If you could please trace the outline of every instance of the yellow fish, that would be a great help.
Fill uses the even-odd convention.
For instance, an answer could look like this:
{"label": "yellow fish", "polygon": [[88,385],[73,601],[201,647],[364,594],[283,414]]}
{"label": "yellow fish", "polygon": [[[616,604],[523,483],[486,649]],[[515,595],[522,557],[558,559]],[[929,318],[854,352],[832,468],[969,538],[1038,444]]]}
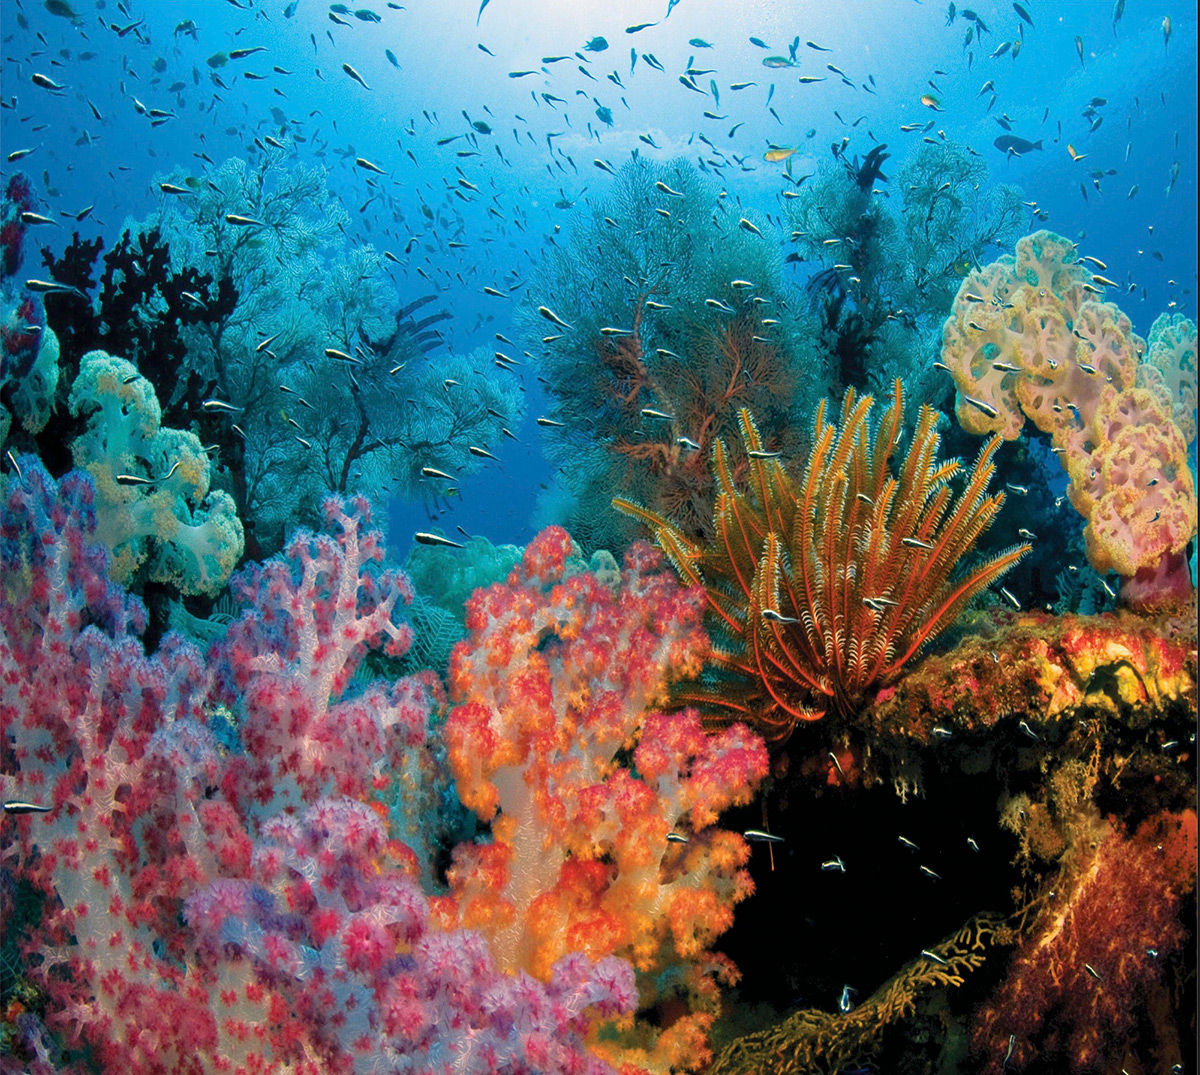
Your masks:
{"label": "yellow fish", "polygon": [[775,163],[786,160],[798,150],[798,147],[781,147],[773,146],[764,155],[764,161]]}

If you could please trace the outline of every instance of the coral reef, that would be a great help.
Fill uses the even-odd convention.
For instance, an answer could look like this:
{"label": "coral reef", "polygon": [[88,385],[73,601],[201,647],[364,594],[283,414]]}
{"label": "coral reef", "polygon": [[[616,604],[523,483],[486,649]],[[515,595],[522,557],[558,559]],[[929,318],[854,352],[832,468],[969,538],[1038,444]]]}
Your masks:
{"label": "coral reef", "polygon": [[1164,741],[1185,730],[1196,705],[1195,627],[1188,628],[1186,617],[1151,620],[1125,611],[1092,617],[1025,612],[1000,614],[1001,622],[964,639],[949,653],[930,656],[894,687],[880,692],[866,718],[875,738],[901,737],[924,745],[934,741],[933,727],[969,733],[994,728],[1001,722],[1013,729],[1023,719],[1037,735],[1061,738],[1081,721],[1115,721],[1120,727],[1165,732]]}
{"label": "coral reef", "polygon": [[1171,1034],[1169,1020],[1153,1019],[1152,1005],[1166,1003],[1159,993],[1165,969],[1180,953],[1187,932],[1181,920],[1183,898],[1196,889],[1196,816],[1193,809],[1176,815],[1166,811],[1147,819],[1132,833],[1102,821],[1093,810],[1080,810],[1065,827],[1068,839],[1057,874],[1028,911],[1029,919],[1001,986],[976,1015],[972,1044],[987,1059],[980,1070],[992,1075],[1011,1067],[1019,1071],[1033,1059],[1057,1058],[1063,1071],[1096,1071],[1115,1058],[1132,1065],[1137,1054],[1126,1042],[1141,1020],[1146,1024],[1140,1051],[1157,1053],[1161,1071],[1179,1063],[1181,1043]]}
{"label": "coral reef", "polygon": [[[48,315],[63,344],[63,371],[73,377],[78,372],[83,355],[97,349],[124,356],[152,383],[168,425],[184,426],[200,418],[202,400],[213,393],[214,383],[189,367],[184,337],[186,328],[203,322],[216,323],[229,315],[239,298],[229,276],[218,279],[190,264],[173,271],[171,253],[158,228],[132,235],[128,229],[105,256],[94,305],[81,302],[77,294],[51,295]],[[93,289],[93,263],[100,250],[100,239],[88,243],[75,234],[73,242],[59,259],[44,247],[41,254],[52,279],[66,283],[86,294]]]}
{"label": "coral reef", "polygon": [[503,580],[520,561],[524,551],[517,545],[494,545],[480,534],[464,541],[465,549],[459,550],[414,544],[405,563],[405,569],[411,579],[415,592],[409,615],[416,638],[405,659],[405,670],[432,669],[447,672],[452,649],[466,634],[466,604],[473,591]]}
{"label": "coral reef", "polygon": [[111,553],[110,573],[116,581],[128,585],[140,569],[150,581],[174,583],[183,594],[215,594],[223,588],[243,552],[243,531],[231,496],[220,490],[210,490],[210,461],[195,433],[162,427],[160,407],[151,385],[131,363],[98,350],[84,355],[68,401],[71,413],[85,420],[85,429],[70,445],[76,466],[90,474],[96,487],[97,537]]}
{"label": "coral reef", "polygon": [[[1012,186],[988,184],[986,164],[957,143],[924,144],[902,167],[891,190],[874,184],[888,182],[880,172],[887,146],[876,146],[862,163],[847,156],[845,147],[834,146],[835,163],[822,166],[806,185],[790,193],[783,203],[795,250],[789,257],[813,267],[805,291],[821,325],[822,345],[829,353],[835,389],[869,387],[881,393],[890,390],[890,379],[900,375],[922,398],[935,402],[937,384],[930,375],[929,361],[938,346],[936,336],[962,276],[994,246],[1006,247],[1017,237],[1022,214],[1020,190]],[[890,209],[889,194],[898,196],[899,209]]]}
{"label": "coral reef", "polygon": [[1018,240],[1015,258],[1009,255],[965,277],[945,326],[942,359],[956,382],[958,420],[968,432],[1017,438],[1029,418],[1049,438],[1069,478],[1067,493],[1073,506],[1086,518],[1085,539],[1088,559],[1099,572],[1117,571],[1124,577],[1123,596],[1132,606],[1143,607],[1186,602],[1193,590],[1182,551],[1197,530],[1196,495],[1184,437],[1171,415],[1181,392],[1166,385],[1184,382],[1182,374],[1166,384],[1158,366],[1142,362],[1147,347],[1118,306],[1102,301],[1104,277],[1096,277],[1081,266],[1074,243],[1045,230]]}
{"label": "coral reef", "polygon": [[[547,982],[497,969],[483,935],[445,928],[429,911],[421,860],[387,830],[376,794],[386,783],[384,768],[418,773],[433,689],[427,679],[346,689],[366,649],[384,642],[398,655],[410,637],[391,615],[411,591],[400,573],[376,570],[381,544],[364,501],[326,500],[326,520],[337,536],[297,533],[283,557],[247,570],[234,584],[242,599],[254,601],[205,660],[195,646],[172,634],[148,657],[138,636],[146,621],[143,606],[106,578],[106,555],[94,539],[91,480],[76,472],[56,485],[33,456],[24,456],[19,477],[6,478],[0,528],[0,715],[7,733],[0,752],[0,784],[7,816],[0,856],[5,919],[19,885],[42,894],[41,914],[28,919],[21,949],[38,997],[23,1018],[18,1055],[30,1072],[295,1071],[430,1071],[452,1064],[464,1072],[547,1071],[603,1073],[613,1070],[583,1049],[594,1019],[628,1014],[635,999],[632,968],[620,960],[569,953],[547,970]],[[233,748],[223,748],[213,732],[221,712],[233,715],[238,734]]]}
{"label": "coral reef", "polygon": [[[496,450],[505,427],[516,428],[523,414],[523,398],[511,374],[495,369],[490,354],[444,355],[414,362],[430,349],[429,326],[445,315],[440,312],[416,322],[410,316],[427,298],[402,306],[388,276],[384,256],[369,245],[344,252],[337,241],[346,214],[327,189],[323,171],[288,165],[283,154],[272,150],[253,165],[237,158],[209,171],[187,199],[164,197],[161,209],[130,229],[131,243],[165,243],[170,253],[170,279],[181,279],[201,265],[217,280],[216,288],[201,295],[208,315],[192,317],[176,331],[185,353],[180,383],[198,384],[234,410],[190,414],[221,449],[228,472],[227,484],[245,526],[249,553],[258,556],[281,545],[286,525],[297,520],[315,525],[323,493],[356,491],[378,503],[390,497],[425,493],[421,470],[430,467],[460,476],[480,468],[483,458],[468,449]],[[263,221],[263,227],[245,229],[226,223],[229,213]],[[189,181],[181,172],[164,177],[180,187]]]}
{"label": "coral reef", "polygon": [[[813,324],[798,315],[783,280],[783,263],[770,226],[756,215],[753,232],[739,225],[737,214],[692,165],[679,161],[664,165],[638,159],[621,169],[610,197],[574,230],[567,246],[550,251],[528,289],[530,301],[521,314],[526,335],[541,338],[536,348],[552,399],[548,416],[563,425],[546,427],[545,450],[576,497],[563,522],[588,550],[623,547],[633,537],[633,527],[608,509],[614,491],[677,518],[691,533],[708,533],[714,490],[707,459],[715,439],[735,433],[739,408],[748,407],[758,416],[766,442],[795,452],[797,419],[814,405],[823,384]],[[571,327],[562,328],[538,313],[539,303]]]}
{"label": "coral reef", "polygon": [[684,1002],[686,1010],[653,1034],[645,1026],[633,1037],[603,1042],[603,1054],[657,1070],[691,1070],[706,1059],[705,1032],[717,1003],[716,982],[735,978],[735,968],[709,946],[732,922],[733,906],[753,890],[743,869],[749,849],[742,837],[714,826],[726,805],[746,802],[766,771],[766,748],[740,724],[706,737],[694,712],[654,713],[673,679],[696,672],[705,646],[699,592],[682,589],[661,567],[661,555],[643,542],[632,547],[615,579],[571,566],[578,552],[564,530],[550,527],[532,542],[507,582],[477,592],[468,603],[468,637],[454,649],[451,665],[452,710],[444,731],[461,801],[492,825],[492,841],[457,847],[449,874],[455,922],[488,935],[499,966],[546,978],[553,964],[571,950],[627,957],[637,970],[641,1008]]}
{"label": "coral reef", "polygon": [[708,1070],[709,1075],[757,1075],[768,1070],[776,1075],[808,1075],[815,1072],[829,1075],[877,1064],[885,1031],[911,1016],[925,995],[936,990],[961,986],[968,974],[983,965],[993,941],[996,922],[987,916],[977,917],[952,936],[909,963],[852,1011],[833,1013],[809,1007],[793,1013],[771,1029],[743,1036],[721,1050]]}
{"label": "coral reef", "polygon": [[797,721],[817,720],[829,709],[845,717],[854,715],[873,691],[896,681],[906,663],[931,639],[953,622],[971,598],[1001,577],[1030,547],[1019,545],[984,563],[959,570],[962,561],[1003,504],[1004,493],[986,496],[998,437],[984,449],[955,501],[949,484],[962,467],[958,461],[937,462],[936,412],[924,406],[907,456],[894,476],[890,464],[903,428],[904,397],[901,382],[895,381],[893,399],[877,424],[869,422],[874,398],[846,392],[839,428],[826,421],[824,403],[816,410],[814,448],[798,483],[764,446],[748,411],[740,416],[750,472],[742,489],[732,475],[723,441],[713,453],[720,491],[713,529],[721,537],[707,546],[691,540],[673,522],[628,501],[614,501],[617,507],[647,522],[687,582],[706,586],[711,617],[719,626],[721,643],[710,656],[717,678],[679,696],[702,701],[711,709],[749,721],[774,743],[786,741]]}
{"label": "coral reef", "polygon": [[32,188],[23,173],[17,172],[10,177],[0,200],[0,446],[7,445],[15,420],[19,432],[29,435],[41,432],[49,419],[59,381],[59,342],[54,332],[48,329],[41,299],[28,292],[15,277],[22,263],[24,237],[27,229],[21,215],[34,207]]}
{"label": "coral reef", "polygon": [[1196,438],[1197,388],[1197,328],[1195,322],[1180,313],[1160,315],[1152,324],[1148,336],[1148,347],[1144,360],[1145,364],[1158,370],[1169,393],[1172,405],[1172,418],[1189,446]]}

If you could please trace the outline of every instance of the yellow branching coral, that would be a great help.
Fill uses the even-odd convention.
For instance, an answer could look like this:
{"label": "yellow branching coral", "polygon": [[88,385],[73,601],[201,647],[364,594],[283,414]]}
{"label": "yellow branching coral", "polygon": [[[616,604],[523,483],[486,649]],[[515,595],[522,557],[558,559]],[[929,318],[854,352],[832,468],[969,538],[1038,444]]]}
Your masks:
{"label": "yellow branching coral", "polygon": [[764,448],[750,413],[741,411],[741,427],[748,464],[745,483],[738,483],[724,441],[716,441],[713,458],[718,491],[712,542],[704,547],[662,516],[619,498],[613,505],[647,523],[684,578],[705,588],[720,640],[709,657],[718,679],[679,693],[680,699],[704,705],[713,723],[747,719],[771,742],[784,741],[797,721],[818,719],[831,707],[844,716],[858,711],[871,690],[891,684],[921,647],[953,621],[968,601],[1012,567],[1031,547],[1018,545],[964,572],[957,569],[1004,503],[1004,494],[986,495],[1000,438],[988,441],[956,499],[949,484],[962,468],[959,460],[938,461],[937,411],[923,406],[906,459],[894,475],[890,462],[902,435],[904,404],[902,383],[896,380],[893,399],[876,426],[869,421],[874,399],[847,391],[838,428],[826,420],[824,402],[818,407],[813,432],[813,450],[799,483]]}
{"label": "yellow branching coral", "polygon": [[877,1059],[883,1032],[893,1024],[911,1016],[921,1001],[936,989],[961,986],[967,974],[983,965],[989,948],[995,944],[998,921],[983,914],[969,921],[950,939],[922,953],[904,967],[857,1008],[848,1013],[833,1013],[818,1009],[801,1009],[773,1028],[739,1038],[719,1053],[709,1070],[709,1075],[758,1075],[764,1071],[779,1075],[806,1075],[860,1068]]}

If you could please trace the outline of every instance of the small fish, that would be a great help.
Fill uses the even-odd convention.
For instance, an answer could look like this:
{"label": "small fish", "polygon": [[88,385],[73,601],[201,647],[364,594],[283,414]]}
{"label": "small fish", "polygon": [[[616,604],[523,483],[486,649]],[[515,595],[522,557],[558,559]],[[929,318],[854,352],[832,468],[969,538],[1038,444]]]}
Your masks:
{"label": "small fish", "polygon": [[52,92],[56,92],[65,90],[65,86],[56,82],[47,76],[34,72],[31,77],[31,81],[36,85]]}
{"label": "small fish", "polygon": [[981,400],[971,397],[963,396],[964,401],[975,407],[984,413],[987,417],[992,418],[998,417],[998,411],[989,404]]}
{"label": "small fish", "polygon": [[821,871],[831,872],[835,871],[845,873],[846,871],[846,866],[843,860],[839,856],[835,856],[833,859],[822,862],[821,867]]}
{"label": "small fish", "polygon": [[797,624],[801,622],[801,619],[786,616],[774,609],[762,609],[762,617],[768,621],[780,624]]}
{"label": "small fish", "polygon": [[472,455],[481,458],[485,458],[497,461],[499,461],[495,455],[485,449],[469,445],[467,450]]}
{"label": "small fish", "polygon": [[785,161],[798,151],[798,147],[772,146],[764,153],[764,160],[771,163]]}
{"label": "small fish", "polygon": [[920,869],[922,873],[934,880],[939,880],[941,879],[940,875],[925,865],[920,865]]}
{"label": "small fish", "polygon": [[779,844],[785,842],[785,838],[759,829],[747,829],[742,834],[745,839],[751,842],[757,842],[773,844]]}
{"label": "small fish", "polygon": [[630,26],[625,28],[625,34],[632,34],[637,33],[647,28],[657,25],[656,21],[649,23],[642,23]]}
{"label": "small fish", "polygon": [[744,217],[739,219],[738,224],[740,228],[753,234],[761,238],[766,238],[760,230],[750,221]]}
{"label": "small fish", "polygon": [[1037,540],[1037,535],[1033,532],[1023,527],[1017,529],[1018,536],[1022,537],[1029,541]]}
{"label": "small fish", "polygon": [[8,154],[6,160],[10,163],[20,160],[35,152],[38,147],[15,150]]}
{"label": "small fish", "polygon": [[675,421],[675,416],[653,408],[642,408],[640,413],[644,417],[668,421]]}
{"label": "small fish", "polygon": [[938,953],[932,950],[926,949],[922,949],[920,954],[927,959],[942,966],[949,966],[948,961]]}
{"label": "small fish", "polygon": [[935,738],[944,739],[948,739],[953,737],[953,732],[949,729],[939,726],[934,726],[931,731],[931,733]]}
{"label": "small fish", "polygon": [[360,84],[365,89],[370,91],[370,87],[356,70],[352,66],[347,63],[342,63],[342,69],[347,75]]}
{"label": "small fish", "polygon": [[43,294],[73,294],[84,299],[89,298],[82,290],[76,287],[52,281],[44,281],[36,279],[25,280],[25,287],[29,290]]}
{"label": "small fish", "polygon": [[666,833],[666,841],[670,843],[675,843],[684,844],[688,843],[688,837],[680,833],[673,831]]}
{"label": "small fish", "polygon": [[202,405],[203,409],[213,411],[217,411],[229,413],[238,413],[241,409],[221,400],[214,398],[203,400]]}
{"label": "small fish", "polygon": [[1026,486],[1014,483],[1008,482],[1005,485],[1006,489],[1015,494],[1023,496],[1028,494],[1029,490]]}
{"label": "small fish", "polygon": [[35,212],[26,211],[19,213],[19,218],[22,223],[31,225],[50,224],[58,226],[58,222]]}
{"label": "small fish", "polygon": [[555,420],[544,417],[540,417],[535,420],[537,424],[544,427],[565,428],[566,424]]}
{"label": "small fish", "polygon": [[267,51],[266,46],[258,46],[253,48],[239,49],[230,51],[229,56],[231,60],[241,59],[257,53]]}
{"label": "small fish", "polygon": [[914,851],[919,850],[918,845],[914,842],[902,835],[898,836],[898,841],[905,847]]}
{"label": "small fish", "polygon": [[226,214],[224,218],[227,223],[239,227],[266,227],[265,223],[257,219],[235,214]]}
{"label": "small fish", "polygon": [[677,439],[676,443],[681,447],[691,451],[700,451],[703,446],[687,437],[682,436]]}
{"label": "small fish", "polygon": [[595,36],[582,46],[584,51],[599,52],[606,50],[608,47],[608,41],[602,36]]}
{"label": "small fish", "polygon": [[684,197],[684,193],[671,188],[665,183],[661,181],[657,181],[655,184],[655,188],[661,192],[674,197]]}
{"label": "small fish", "polygon": [[783,452],[779,451],[751,450],[747,452],[748,459],[769,460],[781,458]]}
{"label": "small fish", "polygon": [[115,476],[115,480],[119,485],[128,486],[145,486],[158,484],[171,478],[180,465],[178,459],[165,476],[155,479],[150,479],[128,474],[119,474]]}
{"label": "small fish", "polygon": [[3,809],[6,814],[17,816],[25,815],[35,813],[47,813],[51,811],[51,807],[29,802],[17,800],[9,801],[3,803]]}
{"label": "small fish", "polygon": [[1082,67],[1084,64],[1084,57],[1083,40],[1081,36],[1076,36],[1074,40],[1077,53]]}
{"label": "small fish", "polygon": [[932,550],[936,547],[933,543],[914,537],[905,537],[901,539],[901,544],[906,547],[915,548],[926,550]]}
{"label": "small fish", "polygon": [[1169,15],[1163,17],[1162,26],[1164,45],[1164,49],[1167,49],[1169,45],[1169,41],[1172,31],[1172,24]]}
{"label": "small fish", "polygon": [[1027,722],[1023,720],[1020,721],[1018,726],[1020,731],[1029,738],[1034,741],[1038,741],[1041,739]]}
{"label": "small fish", "polygon": [[1086,962],[1084,965],[1086,972],[1098,981],[1103,981],[1102,977],[1096,969]]}
{"label": "small fish", "polygon": [[545,306],[539,306],[537,312],[545,319],[565,329],[571,330],[573,327],[561,319],[551,310]]}
{"label": "small fish", "polygon": [[980,847],[974,838],[969,836],[967,839],[967,845],[974,853],[979,853]]}
{"label": "small fish", "polygon": [[923,94],[920,99],[920,103],[924,106],[928,107],[935,111],[939,112],[944,111],[938,98],[931,94]]}
{"label": "small fish", "polygon": [[427,532],[416,532],[413,539],[419,544],[427,546],[438,547],[464,548],[466,547],[462,544],[440,535]]}
{"label": "small fish", "polygon": [[839,1010],[842,1014],[849,1013],[853,1007],[852,995],[856,992],[849,984],[844,986],[838,1002]]}
{"label": "small fish", "polygon": [[372,162],[364,158],[355,157],[355,165],[367,171],[386,176],[386,172]]}
{"label": "small fish", "polygon": [[598,158],[593,160],[594,166],[607,173],[615,177],[616,173],[611,164],[608,163]]}

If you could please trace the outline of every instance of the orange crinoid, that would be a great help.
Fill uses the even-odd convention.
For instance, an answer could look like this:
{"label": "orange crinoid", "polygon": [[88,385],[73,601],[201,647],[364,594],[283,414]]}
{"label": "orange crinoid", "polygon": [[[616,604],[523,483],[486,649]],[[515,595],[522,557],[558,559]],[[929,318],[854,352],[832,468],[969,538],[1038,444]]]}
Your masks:
{"label": "orange crinoid", "polygon": [[890,462],[903,433],[903,385],[897,379],[892,400],[877,424],[870,421],[874,398],[846,391],[839,428],[826,421],[824,401],[816,411],[811,455],[799,482],[763,447],[750,412],[740,411],[740,425],[750,468],[743,488],[736,485],[726,445],[718,439],[712,453],[717,492],[712,542],[703,547],[662,516],[619,498],[613,506],[646,522],[685,580],[705,587],[716,638],[702,682],[678,692],[679,700],[703,705],[712,725],[743,719],[776,745],[787,738],[797,721],[818,720],[831,708],[841,716],[853,715],[873,691],[897,681],[904,665],[934,636],[951,624],[970,599],[994,582],[1031,549],[1029,545],[1014,546],[986,561],[963,568],[962,562],[1003,505],[1004,493],[986,494],[1000,437],[988,440],[956,498],[950,484],[963,468],[958,460],[938,461],[937,410],[923,405],[907,455],[894,474]]}

